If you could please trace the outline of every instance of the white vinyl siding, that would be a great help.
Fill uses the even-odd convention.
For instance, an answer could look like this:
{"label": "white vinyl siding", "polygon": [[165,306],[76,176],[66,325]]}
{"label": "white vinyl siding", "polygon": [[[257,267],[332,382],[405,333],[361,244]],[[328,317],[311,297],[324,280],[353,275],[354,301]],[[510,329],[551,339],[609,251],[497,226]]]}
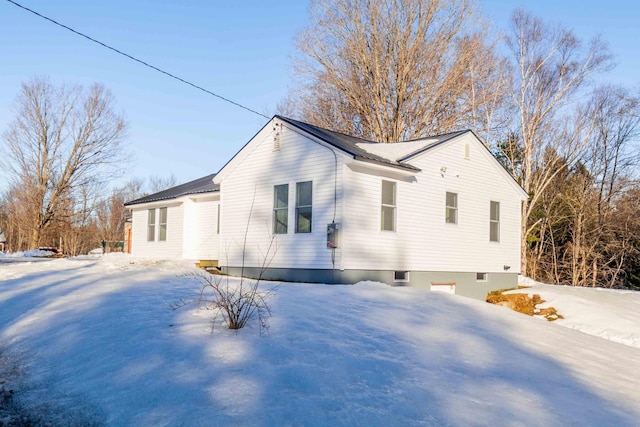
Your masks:
{"label": "white vinyl siding", "polygon": [[305,182],[300,182],[296,184],[296,233],[310,233],[312,230],[312,183],[310,180]]}
{"label": "white vinyl siding", "polygon": [[185,211],[185,215],[184,224],[185,228],[184,249],[183,258],[197,260],[219,260],[219,236],[217,232],[219,201],[206,198],[203,200],[199,199],[193,200],[188,199],[184,201]]}
{"label": "white vinyl siding", "polygon": [[[421,169],[415,178],[399,178],[390,171],[386,174],[396,182],[396,205],[402,207],[402,214],[396,216],[396,233],[382,232],[380,219],[370,213],[380,210],[380,176],[383,172],[373,170],[368,174],[345,166],[345,209],[341,237],[344,249],[343,268],[348,269],[405,271],[504,272],[504,265],[511,265],[510,274],[520,266],[520,210],[522,193],[495,161],[479,140],[469,134],[431,150],[410,160],[409,163]],[[500,199],[500,245],[489,242],[490,227],[486,208],[490,201]],[[446,192],[457,193],[457,226],[446,224]],[[469,143],[470,159],[463,159],[465,143]],[[439,172],[444,165],[448,172],[443,175]]]}
{"label": "white vinyl siding", "polygon": [[149,209],[148,211],[147,226],[147,241],[151,242],[155,241],[156,218],[156,210],[154,209]]}
{"label": "white vinyl siding", "polygon": [[[181,203],[174,202],[174,204],[161,208],[166,208],[166,229],[167,227],[166,241],[158,243],[159,228],[158,224],[160,207],[146,209],[142,208],[134,209],[132,213],[132,255],[142,257],[160,259],[180,259],[183,257],[184,235],[183,231],[184,225],[184,209]],[[152,227],[154,230],[154,240],[149,242],[148,238]],[[155,212],[152,214],[148,213],[151,211]],[[154,223],[153,227],[149,226]]]}
{"label": "white vinyl siding", "polygon": [[499,242],[500,238],[500,202],[490,201],[490,242]]}
{"label": "white vinyl siding", "polygon": [[[335,248],[335,257],[331,258],[333,250],[327,249],[326,233],[314,232],[313,228],[319,226],[323,229],[334,220],[341,225],[342,211],[342,182],[343,164],[350,159],[346,154],[335,153],[327,147],[285,124],[280,132],[280,150],[273,151],[273,127],[270,123],[260,131],[222,172],[221,191],[220,259],[223,265],[240,266],[242,262],[242,249],[237,242],[245,242],[240,236],[248,229],[244,258],[245,266],[254,267],[262,266],[264,255],[274,238],[272,249],[275,253],[269,268],[304,268],[323,269],[341,266],[342,247]],[[296,201],[296,184],[312,181],[312,233],[295,233]],[[276,204],[283,212],[278,218],[287,218],[287,233],[275,233],[275,212]],[[287,185],[287,204],[276,203],[275,186]],[[380,209],[378,200],[376,209]]]}
{"label": "white vinyl siding", "polygon": [[[440,145],[407,161],[421,170],[412,175],[397,169],[380,167],[356,160],[338,150],[322,145],[299,129],[291,130],[285,123],[280,134],[280,150],[273,151],[273,127],[271,123],[261,130],[221,172],[220,259],[224,266],[241,266],[243,256],[246,267],[259,267],[270,244],[277,248],[269,267],[291,269],[348,269],[404,271],[503,272],[503,265],[512,265],[511,274],[520,264],[520,206],[523,193],[500,167],[479,140],[469,133]],[[274,234],[274,186],[287,185],[287,219],[296,217],[296,196],[293,190],[298,182],[313,181],[313,221],[316,227],[335,222],[340,225],[340,245],[335,251],[335,265],[332,261],[332,250],[327,248],[326,233],[300,233]],[[402,207],[395,215],[393,232],[382,231],[381,180],[395,183],[395,208]],[[491,200],[500,200],[500,244],[491,243],[486,237],[490,233],[486,207]],[[457,225],[453,227],[443,222],[446,192],[457,194]],[[469,160],[463,156],[467,142],[469,146]],[[247,236],[245,248],[240,247],[245,231]]]}
{"label": "white vinyl siding", "polygon": [[396,184],[393,182],[383,180],[381,188],[381,230],[388,231],[395,231],[396,227]]}

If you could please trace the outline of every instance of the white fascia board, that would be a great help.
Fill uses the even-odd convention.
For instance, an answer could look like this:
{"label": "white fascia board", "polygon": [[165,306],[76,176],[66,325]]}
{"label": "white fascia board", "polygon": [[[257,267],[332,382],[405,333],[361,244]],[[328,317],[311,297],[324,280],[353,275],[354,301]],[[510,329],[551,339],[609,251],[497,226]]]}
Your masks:
{"label": "white fascia board", "polygon": [[174,207],[183,204],[183,200],[177,199],[168,199],[164,200],[161,200],[133,205],[128,208],[133,211],[144,210],[156,208],[169,207]]}

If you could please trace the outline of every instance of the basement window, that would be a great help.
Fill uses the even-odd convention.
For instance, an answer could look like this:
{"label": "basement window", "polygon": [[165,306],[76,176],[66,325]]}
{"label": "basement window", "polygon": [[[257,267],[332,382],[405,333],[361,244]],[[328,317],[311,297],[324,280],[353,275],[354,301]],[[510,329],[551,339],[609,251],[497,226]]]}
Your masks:
{"label": "basement window", "polygon": [[409,271],[394,271],[394,282],[409,282]]}
{"label": "basement window", "polygon": [[476,273],[476,281],[481,282],[486,282],[487,280],[487,273],[485,272],[481,272],[483,273]]}

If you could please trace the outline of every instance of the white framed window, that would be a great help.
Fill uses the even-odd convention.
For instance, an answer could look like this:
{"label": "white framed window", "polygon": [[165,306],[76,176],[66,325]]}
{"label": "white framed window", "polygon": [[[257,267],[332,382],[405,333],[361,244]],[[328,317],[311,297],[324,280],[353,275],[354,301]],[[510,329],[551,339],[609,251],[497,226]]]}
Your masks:
{"label": "white framed window", "polygon": [[395,231],[396,227],[396,183],[394,182],[383,180],[381,190],[381,230],[386,231]]}
{"label": "white framed window", "polygon": [[485,272],[479,272],[477,273],[476,274],[476,281],[481,282],[486,282],[488,274]]}
{"label": "white framed window", "polygon": [[495,201],[490,201],[490,242],[499,242],[500,238],[500,203]]}
{"label": "white framed window", "polygon": [[312,181],[302,182],[296,183],[296,216],[295,233],[311,233],[312,229]]}
{"label": "white framed window", "polygon": [[458,220],[458,197],[457,193],[446,192],[446,211],[445,215],[446,219],[446,223],[453,224],[457,224]]}
{"label": "white framed window", "polygon": [[410,282],[409,271],[394,271],[394,282]]}
{"label": "white framed window", "polygon": [[156,213],[155,209],[149,209],[148,212],[148,220],[147,241],[151,242],[155,240],[156,217]]}
{"label": "white framed window", "polygon": [[167,239],[167,208],[165,207],[159,209],[159,232],[158,241],[166,241]]}
{"label": "white framed window", "polygon": [[274,186],[274,197],[273,220],[273,234],[287,234],[288,230],[288,199],[289,195],[288,184],[283,184]]}

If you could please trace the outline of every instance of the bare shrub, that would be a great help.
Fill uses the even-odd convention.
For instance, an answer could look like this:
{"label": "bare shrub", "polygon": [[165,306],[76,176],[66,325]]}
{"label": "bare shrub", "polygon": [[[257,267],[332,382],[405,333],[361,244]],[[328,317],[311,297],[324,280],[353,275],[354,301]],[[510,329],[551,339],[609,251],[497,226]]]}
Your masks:
{"label": "bare shrub", "polygon": [[249,279],[245,277],[245,263],[247,251],[247,239],[255,198],[255,194],[251,205],[240,249],[242,254],[240,277],[231,279],[228,275],[213,274],[204,271],[194,275],[202,284],[197,301],[182,300],[173,306],[174,310],[188,304],[197,303],[198,307],[215,311],[212,323],[213,328],[219,316],[222,316],[224,322],[228,329],[237,330],[245,327],[250,319],[257,315],[260,326],[260,334],[267,333],[269,328],[267,319],[272,315],[267,301],[276,288],[260,290],[259,285],[266,270],[275,256],[275,235],[271,234],[266,251],[262,253],[261,264],[258,269],[257,279]]}
{"label": "bare shrub", "polygon": [[216,311],[213,320],[213,325],[220,315],[228,329],[237,330],[245,327],[248,321],[257,315],[259,321],[261,334],[268,332],[269,327],[267,319],[272,315],[268,303],[268,299],[275,289],[263,290],[259,289],[260,279],[253,280],[242,277],[234,280],[227,276],[210,274],[205,272],[197,276],[203,283],[197,303],[202,308]]}

